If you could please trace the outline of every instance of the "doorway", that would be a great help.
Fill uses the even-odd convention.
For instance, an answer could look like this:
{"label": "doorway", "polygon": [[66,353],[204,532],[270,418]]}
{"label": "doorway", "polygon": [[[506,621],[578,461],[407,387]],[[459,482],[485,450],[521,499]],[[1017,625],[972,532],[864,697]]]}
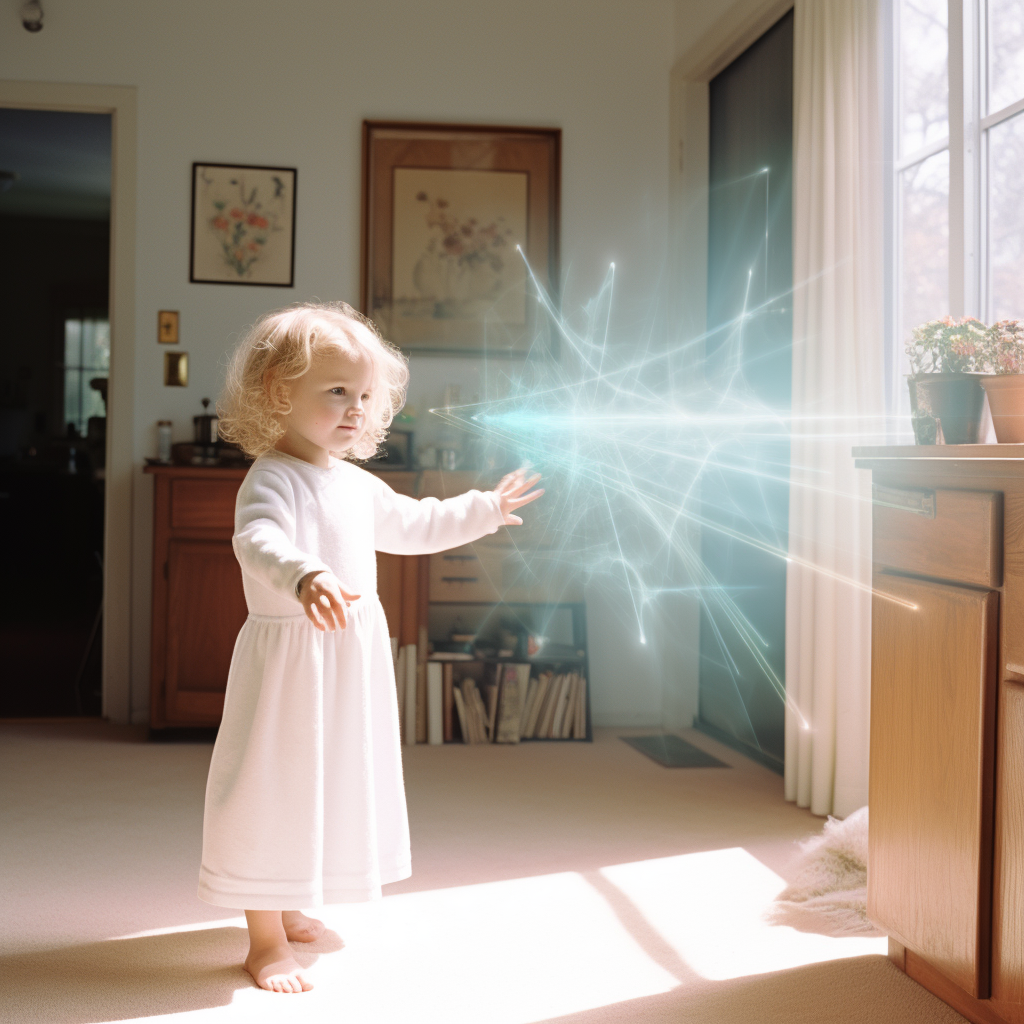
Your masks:
{"label": "doorway", "polygon": [[[712,389],[735,397],[734,406],[757,414],[732,451],[724,448],[714,467],[705,474],[702,490],[703,518],[722,527],[702,529],[702,559],[719,587],[706,593],[701,616],[698,726],[781,772],[784,756],[785,553],[788,545],[789,444],[787,423],[791,393],[793,18],[792,10],[710,82],[709,192],[706,375]],[[764,426],[764,413],[775,414],[781,427]]]}
{"label": "doorway", "polygon": [[112,114],[0,107],[0,232],[6,242],[0,251],[0,293],[6,318],[0,337],[0,528],[9,540],[8,554],[0,563],[0,643],[6,657],[0,678],[0,717],[55,717],[100,714],[102,709],[104,535],[107,458],[106,430],[111,341],[109,305],[111,229]]}

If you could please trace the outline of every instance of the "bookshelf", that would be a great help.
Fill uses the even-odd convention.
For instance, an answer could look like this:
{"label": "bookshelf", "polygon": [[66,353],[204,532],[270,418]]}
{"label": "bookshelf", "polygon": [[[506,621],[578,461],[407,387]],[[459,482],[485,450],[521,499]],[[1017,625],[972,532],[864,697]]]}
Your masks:
{"label": "bookshelf", "polygon": [[[432,602],[429,608],[427,674],[435,679],[441,669],[443,742],[590,742],[592,735],[585,605],[581,602]],[[476,728],[468,721],[473,703],[477,710]],[[518,734],[512,734],[518,708]]]}
{"label": "bookshelf", "polygon": [[559,742],[592,742],[591,706],[584,602],[495,602],[429,602],[424,605],[418,644],[399,645],[396,638],[392,639],[400,723],[404,744]]}
{"label": "bookshelf", "polygon": [[[519,697],[529,698],[530,680],[547,676],[551,686],[558,677],[563,688],[569,675],[578,677],[563,696],[562,734],[569,711],[569,735],[552,736],[557,709],[548,708],[548,733],[541,726],[511,742],[591,742],[592,737],[586,616],[581,577],[567,555],[555,508],[541,502],[529,509],[523,526],[503,529],[469,545],[421,557],[415,596],[405,582],[402,591],[415,607],[415,614],[402,617],[406,664],[398,665],[401,647],[396,653],[396,680],[404,743],[464,742],[455,692],[457,682],[472,681],[466,697],[484,707],[486,742],[509,742],[510,716],[505,715],[505,730],[501,729],[504,677],[498,677],[496,695],[492,692],[499,666],[519,665]],[[418,478],[414,496],[445,498],[473,487],[493,486],[493,481],[471,472],[423,471]],[[414,618],[413,635],[404,626]],[[577,730],[573,709],[582,716]]]}

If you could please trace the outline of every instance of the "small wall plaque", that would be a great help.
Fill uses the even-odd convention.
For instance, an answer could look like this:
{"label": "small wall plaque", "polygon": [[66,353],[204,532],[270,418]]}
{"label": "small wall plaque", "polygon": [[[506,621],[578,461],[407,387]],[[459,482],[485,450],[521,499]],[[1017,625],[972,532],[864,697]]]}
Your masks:
{"label": "small wall plaque", "polygon": [[188,386],[188,352],[165,352],[164,357],[164,385],[169,386]]}
{"label": "small wall plaque", "polygon": [[160,310],[158,314],[158,342],[164,344],[177,344],[179,340],[179,311]]}

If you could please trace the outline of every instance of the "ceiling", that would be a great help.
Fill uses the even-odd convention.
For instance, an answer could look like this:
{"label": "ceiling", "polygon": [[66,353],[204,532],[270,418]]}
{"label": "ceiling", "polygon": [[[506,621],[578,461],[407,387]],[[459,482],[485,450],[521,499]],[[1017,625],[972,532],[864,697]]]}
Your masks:
{"label": "ceiling", "polygon": [[0,193],[0,215],[37,216],[98,220],[109,219],[111,190],[111,115],[103,114],[0,108],[0,171],[14,171],[18,177],[9,189]]}

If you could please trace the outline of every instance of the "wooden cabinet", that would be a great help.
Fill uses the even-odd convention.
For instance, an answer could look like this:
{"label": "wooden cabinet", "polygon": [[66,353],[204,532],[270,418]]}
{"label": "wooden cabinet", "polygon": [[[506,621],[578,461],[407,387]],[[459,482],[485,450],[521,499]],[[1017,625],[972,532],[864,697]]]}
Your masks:
{"label": "wooden cabinet", "polygon": [[927,955],[930,961],[964,990],[979,998],[987,995],[990,940],[991,791],[998,595],[992,592],[880,574],[874,581],[871,716],[870,834],[869,915],[904,944]]}
{"label": "wooden cabinet", "polygon": [[[146,470],[155,477],[151,670],[151,724],[153,728],[217,726],[222,713],[224,692],[235,639],[247,615],[240,570],[231,547],[235,500],[246,470],[196,467],[151,467]],[[531,567],[523,557],[524,546],[543,543],[536,526],[513,537],[505,529],[474,545],[438,555],[409,557],[377,553],[378,591],[390,631],[404,645],[421,643],[427,626],[430,602],[582,601],[582,586],[569,580],[557,566],[549,573],[540,547]],[[380,474],[395,491],[416,497],[448,497],[480,485],[476,474],[388,471]]]}
{"label": "wooden cabinet", "polygon": [[[228,670],[236,636],[247,615],[240,570],[231,546],[235,500],[246,471],[241,469],[174,467],[149,467],[154,480],[153,596],[151,654],[151,727],[217,727],[221,717]],[[420,622],[425,620],[421,597],[426,585],[428,558],[378,554],[378,590],[390,629],[405,643],[417,643]],[[417,473],[388,472],[387,483],[400,493],[415,494]]]}
{"label": "wooden cabinet", "polygon": [[239,569],[229,540],[171,538],[167,544],[166,579],[167,601],[162,662],[164,691],[163,712],[168,723],[183,721],[214,724],[219,722],[223,707],[223,695],[233,647],[227,640],[236,636],[247,615]]}
{"label": "wooden cabinet", "polygon": [[875,487],[868,900],[869,915],[890,931],[890,955],[908,974],[977,1024],[1024,1024],[1024,446],[980,445],[857,449],[858,467],[871,469]]}

